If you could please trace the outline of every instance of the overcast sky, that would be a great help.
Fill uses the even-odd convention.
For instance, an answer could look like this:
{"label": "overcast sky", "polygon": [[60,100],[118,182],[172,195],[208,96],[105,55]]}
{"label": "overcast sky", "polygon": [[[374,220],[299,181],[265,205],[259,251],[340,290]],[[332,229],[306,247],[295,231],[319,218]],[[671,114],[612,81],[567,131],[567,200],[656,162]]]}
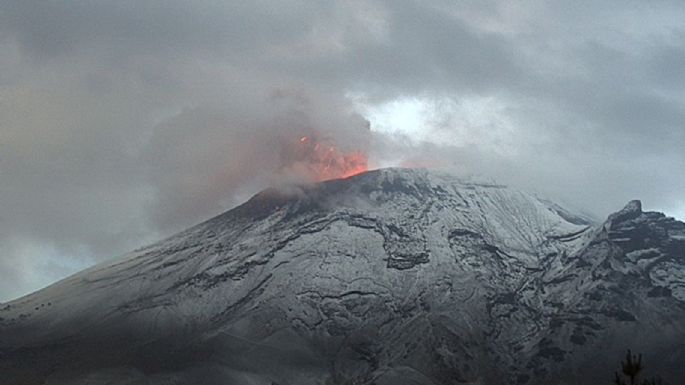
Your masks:
{"label": "overcast sky", "polygon": [[439,166],[460,174],[479,174],[549,196],[602,217],[638,197],[646,206],[685,220],[685,4],[681,1],[545,1],[272,1],[65,1],[3,0],[0,5],[0,302],[28,293],[87,266],[138,247],[229,209],[265,186],[281,183],[295,166],[289,151],[293,138],[313,134],[333,139],[343,148],[368,151],[372,166],[405,165]]}

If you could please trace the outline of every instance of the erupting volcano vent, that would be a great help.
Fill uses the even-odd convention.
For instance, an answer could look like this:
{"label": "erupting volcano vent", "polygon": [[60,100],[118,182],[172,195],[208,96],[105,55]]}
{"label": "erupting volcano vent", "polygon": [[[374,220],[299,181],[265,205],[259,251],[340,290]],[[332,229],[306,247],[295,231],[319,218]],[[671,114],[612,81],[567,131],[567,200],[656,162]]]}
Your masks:
{"label": "erupting volcano vent", "polygon": [[301,136],[296,147],[296,155],[297,163],[301,165],[301,171],[305,172],[307,176],[316,181],[349,177],[364,172],[368,170],[368,157],[365,152],[358,150],[344,150],[335,145],[333,139],[325,137],[321,138],[314,136]]}

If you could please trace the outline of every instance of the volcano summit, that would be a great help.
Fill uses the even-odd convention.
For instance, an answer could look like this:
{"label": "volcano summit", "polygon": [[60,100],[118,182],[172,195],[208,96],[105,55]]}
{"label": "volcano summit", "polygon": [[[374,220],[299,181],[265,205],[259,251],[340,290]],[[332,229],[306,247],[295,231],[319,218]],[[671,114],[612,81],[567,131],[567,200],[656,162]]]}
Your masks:
{"label": "volcano summit", "polygon": [[547,201],[501,185],[477,183],[422,170],[384,169],[288,191],[266,190],[236,208],[160,242],[82,272],[35,293],[0,306],[0,382],[4,384],[112,384],[359,385],[528,384],[610,384],[613,372],[627,347],[645,354],[646,367],[673,384],[685,377],[685,224],[656,212],[643,212],[637,200],[599,224]]}

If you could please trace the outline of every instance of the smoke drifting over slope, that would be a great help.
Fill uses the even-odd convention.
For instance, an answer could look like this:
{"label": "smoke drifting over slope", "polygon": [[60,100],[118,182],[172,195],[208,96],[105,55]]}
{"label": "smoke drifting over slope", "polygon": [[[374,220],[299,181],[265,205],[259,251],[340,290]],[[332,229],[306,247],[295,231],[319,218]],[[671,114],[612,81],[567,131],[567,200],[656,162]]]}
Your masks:
{"label": "smoke drifting over slope", "polygon": [[[306,94],[277,91],[266,95],[260,99],[220,107],[206,106],[186,110],[157,127],[148,147],[143,163],[149,167],[147,175],[156,188],[156,199],[152,202],[151,211],[156,224],[170,231],[177,230],[189,217],[197,221],[237,204],[265,186],[278,184],[307,182],[344,176],[346,171],[333,154],[367,154],[371,137],[367,122],[359,115],[346,111],[333,101],[326,101],[319,97],[315,104]],[[319,145],[328,147],[326,152],[314,150],[313,138],[322,138]]]}

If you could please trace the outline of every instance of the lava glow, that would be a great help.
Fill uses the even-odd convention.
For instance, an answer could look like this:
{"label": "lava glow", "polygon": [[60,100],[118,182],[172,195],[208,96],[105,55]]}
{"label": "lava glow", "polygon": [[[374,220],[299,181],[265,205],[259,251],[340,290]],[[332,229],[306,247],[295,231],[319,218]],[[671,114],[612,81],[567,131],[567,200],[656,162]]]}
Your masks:
{"label": "lava glow", "polygon": [[298,154],[298,159],[306,165],[307,172],[309,176],[318,181],[332,179],[349,177],[364,172],[368,170],[368,158],[365,152],[356,150],[344,151],[335,146],[331,139],[323,138],[317,138],[313,136],[304,136],[299,139]]}

